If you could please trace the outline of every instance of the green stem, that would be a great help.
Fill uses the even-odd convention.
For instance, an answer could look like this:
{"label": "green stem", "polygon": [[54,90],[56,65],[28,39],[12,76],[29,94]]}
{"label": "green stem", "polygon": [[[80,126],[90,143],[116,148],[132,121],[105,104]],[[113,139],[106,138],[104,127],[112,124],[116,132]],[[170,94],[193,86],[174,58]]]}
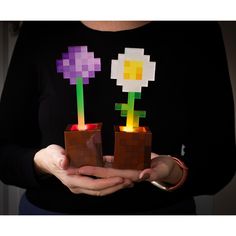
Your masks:
{"label": "green stem", "polygon": [[134,110],[135,96],[135,92],[128,92],[128,102],[127,106],[128,104],[127,117],[126,126],[130,128],[133,128],[134,126]]}
{"label": "green stem", "polygon": [[83,86],[83,78],[77,78],[76,81],[76,89],[77,105],[78,127],[79,129],[83,129],[85,125],[84,110],[84,103]]}

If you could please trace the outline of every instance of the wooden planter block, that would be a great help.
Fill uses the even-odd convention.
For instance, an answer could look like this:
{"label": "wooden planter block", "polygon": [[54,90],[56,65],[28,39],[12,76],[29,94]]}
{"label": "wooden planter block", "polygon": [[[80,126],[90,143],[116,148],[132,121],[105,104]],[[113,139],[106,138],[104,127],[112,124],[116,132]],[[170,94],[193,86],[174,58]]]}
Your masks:
{"label": "wooden planter block", "polygon": [[119,126],[115,126],[115,145],[114,162],[112,166],[113,168],[124,169],[132,169],[141,170],[150,167],[151,157],[151,149],[152,135],[148,127],[143,127],[135,128],[133,132],[128,132],[122,131],[124,127]]}
{"label": "wooden planter block", "polygon": [[65,148],[67,155],[70,160],[70,165],[76,167],[80,167],[85,165],[96,166],[103,166],[102,145],[101,132],[101,128],[102,124],[101,123],[98,123],[94,124],[88,124],[86,130],[74,130],[72,127],[76,125],[68,125],[64,133],[65,143]]}

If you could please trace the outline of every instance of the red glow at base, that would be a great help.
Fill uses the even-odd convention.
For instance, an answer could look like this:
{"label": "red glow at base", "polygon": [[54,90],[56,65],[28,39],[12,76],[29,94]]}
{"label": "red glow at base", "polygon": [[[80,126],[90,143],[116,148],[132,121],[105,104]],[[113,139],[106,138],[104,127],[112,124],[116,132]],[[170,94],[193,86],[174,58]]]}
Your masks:
{"label": "red glow at base", "polygon": [[127,129],[127,127],[125,126],[119,126],[119,130],[123,132],[135,132],[133,133],[137,132],[135,133],[142,132],[147,132],[146,128],[144,127],[140,127],[132,128],[132,131],[131,129]]}
{"label": "red glow at base", "polygon": [[77,124],[74,124],[68,127],[69,132],[70,131],[82,131],[89,130],[93,130],[98,128],[98,124],[85,124],[84,128],[83,129],[79,129]]}

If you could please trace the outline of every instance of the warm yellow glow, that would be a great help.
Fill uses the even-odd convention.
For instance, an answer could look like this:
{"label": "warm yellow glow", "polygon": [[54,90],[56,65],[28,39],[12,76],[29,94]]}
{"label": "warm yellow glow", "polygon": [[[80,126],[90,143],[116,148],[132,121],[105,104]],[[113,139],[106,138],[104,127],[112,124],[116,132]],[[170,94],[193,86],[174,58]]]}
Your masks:
{"label": "warm yellow glow", "polygon": [[127,132],[147,132],[146,128],[144,127],[134,127],[136,128],[125,126],[119,126],[120,131]]}
{"label": "warm yellow glow", "polygon": [[122,131],[129,132],[134,132],[134,128],[132,127],[125,126]]}
{"label": "warm yellow glow", "polygon": [[143,61],[127,60],[125,60],[124,63],[124,79],[129,80],[142,80],[143,68]]}

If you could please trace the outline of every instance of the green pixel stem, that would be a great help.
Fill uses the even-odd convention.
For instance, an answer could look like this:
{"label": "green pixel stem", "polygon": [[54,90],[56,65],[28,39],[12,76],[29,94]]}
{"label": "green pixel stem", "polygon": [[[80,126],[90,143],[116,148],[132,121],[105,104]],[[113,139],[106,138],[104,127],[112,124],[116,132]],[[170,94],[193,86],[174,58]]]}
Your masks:
{"label": "green pixel stem", "polygon": [[127,104],[121,103],[116,103],[115,106],[115,110],[120,110],[121,112],[121,117],[127,117],[126,122],[126,126],[129,127],[136,128],[134,127],[139,127],[139,118],[145,118],[146,116],[146,111],[138,111],[134,110],[134,107],[135,99],[140,99],[141,97],[141,93],[133,92],[129,92],[128,95],[128,102]]}

